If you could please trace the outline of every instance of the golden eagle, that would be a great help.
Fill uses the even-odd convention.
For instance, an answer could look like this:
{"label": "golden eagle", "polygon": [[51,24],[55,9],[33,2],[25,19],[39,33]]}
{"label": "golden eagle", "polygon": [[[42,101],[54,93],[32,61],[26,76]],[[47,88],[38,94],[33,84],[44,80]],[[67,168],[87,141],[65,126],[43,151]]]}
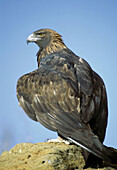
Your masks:
{"label": "golden eagle", "polygon": [[117,155],[114,151],[110,151],[108,147],[107,147],[102,144],[104,140],[106,130],[108,113],[107,98],[105,86],[103,81],[97,73],[93,71],[89,64],[82,58],[74,54],[64,43],[60,35],[56,32],[50,29],[41,29],[34,32],[27,39],[27,43],[31,42],[35,42],[40,48],[37,54],[38,69],[30,73],[26,74],[19,78],[17,85],[17,96],[20,105],[29,117],[33,120],[40,122],[44,126],[49,129],[57,132],[59,136],[73,143],[82,147],[84,151],[84,156],[86,163],[85,168],[90,167],[102,167],[102,159],[108,162],[113,163],[117,163]]}

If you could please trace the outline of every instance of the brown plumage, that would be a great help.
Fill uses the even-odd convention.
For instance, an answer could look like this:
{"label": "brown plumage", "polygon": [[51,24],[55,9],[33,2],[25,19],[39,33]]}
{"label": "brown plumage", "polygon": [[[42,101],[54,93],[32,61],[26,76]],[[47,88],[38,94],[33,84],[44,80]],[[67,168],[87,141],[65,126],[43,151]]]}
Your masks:
{"label": "brown plumage", "polygon": [[104,140],[106,130],[108,113],[107,103],[107,99],[105,87],[103,81],[98,74],[93,71],[88,63],[83,59],[77,56],[69,49],[66,46],[58,33],[52,30],[48,29],[43,29],[36,31],[28,37],[27,42],[34,42],[41,48],[37,54],[38,69],[32,72],[22,76],[18,81],[17,86],[17,95],[20,105],[27,114],[32,120],[39,121],[42,125],[51,130],[57,132],[59,136],[66,139],[75,144],[81,146],[84,150],[84,155],[86,162],[86,167],[98,167],[102,166],[102,159],[108,162],[113,163],[117,163],[117,154],[111,151],[106,147],[102,144]]}

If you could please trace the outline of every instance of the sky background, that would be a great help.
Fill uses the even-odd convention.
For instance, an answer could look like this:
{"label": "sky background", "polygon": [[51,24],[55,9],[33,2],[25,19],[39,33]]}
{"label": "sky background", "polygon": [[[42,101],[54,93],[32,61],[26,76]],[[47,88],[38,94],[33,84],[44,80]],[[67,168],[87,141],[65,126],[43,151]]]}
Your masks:
{"label": "sky background", "polygon": [[57,1],[53,0],[22,0],[18,1],[14,0],[0,0],[0,153],[5,150],[9,150],[17,144],[24,142],[42,142],[49,138],[57,138],[57,133],[48,130],[38,123],[31,120],[28,117],[20,107],[17,100],[16,93],[16,86],[18,78],[23,75],[36,69],[37,68],[36,55],[38,48],[34,43],[27,46],[26,41],[27,37],[34,31],[41,28],[49,28],[54,30],[61,34],[66,45],[74,52],[81,57],[83,57],[91,66],[103,79],[105,83],[107,91],[108,99],[109,115],[107,131],[104,144],[117,148],[117,76],[117,0],[61,0]]}

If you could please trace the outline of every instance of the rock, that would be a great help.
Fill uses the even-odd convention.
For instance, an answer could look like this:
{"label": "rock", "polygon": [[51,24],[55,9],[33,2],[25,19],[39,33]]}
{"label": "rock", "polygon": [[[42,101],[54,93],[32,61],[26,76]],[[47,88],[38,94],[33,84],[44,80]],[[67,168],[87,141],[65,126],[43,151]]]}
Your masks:
{"label": "rock", "polygon": [[[74,145],[68,145],[64,143],[54,143],[46,142],[42,143],[35,143],[37,144],[29,143],[24,143],[18,144],[13,148],[9,151],[4,151],[0,157],[0,170],[68,170],[83,169],[83,168],[85,164],[83,157],[81,153],[81,148]],[[109,170],[113,169],[115,168],[106,167],[102,169]]]}

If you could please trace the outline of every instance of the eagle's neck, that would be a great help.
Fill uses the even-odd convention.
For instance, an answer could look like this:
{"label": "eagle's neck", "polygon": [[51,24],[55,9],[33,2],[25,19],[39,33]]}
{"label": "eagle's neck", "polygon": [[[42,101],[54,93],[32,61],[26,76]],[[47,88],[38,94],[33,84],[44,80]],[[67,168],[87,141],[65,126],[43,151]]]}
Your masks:
{"label": "eagle's neck", "polygon": [[67,48],[63,41],[50,41],[52,42],[45,47],[46,48],[41,47],[37,54],[37,56],[38,68],[40,65],[40,61],[43,57],[47,57],[49,53],[50,54],[51,54],[55,52],[60,51],[63,49]]}

